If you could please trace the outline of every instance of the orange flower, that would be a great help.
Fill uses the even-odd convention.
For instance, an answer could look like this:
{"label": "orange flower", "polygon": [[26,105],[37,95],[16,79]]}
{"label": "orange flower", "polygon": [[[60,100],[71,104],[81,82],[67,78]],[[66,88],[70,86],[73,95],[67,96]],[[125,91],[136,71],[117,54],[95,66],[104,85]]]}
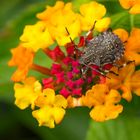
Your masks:
{"label": "orange flower", "polygon": [[140,64],[140,53],[139,55],[140,51],[140,46],[139,48],[140,44],[140,29],[138,28],[133,28],[131,32],[129,38],[128,35],[127,31],[126,31],[123,29],[118,29],[114,30],[114,33],[118,35],[124,43],[125,41],[127,42],[123,44],[125,45],[125,56],[124,56],[126,60],[126,61],[130,61],[131,59],[131,61],[135,60],[135,64],[138,65]]}
{"label": "orange flower", "polygon": [[137,28],[133,28],[127,41],[125,48],[126,48],[125,52],[125,56],[127,60],[133,60],[131,61],[135,60],[136,65],[139,65],[140,63],[140,53],[139,55],[140,51],[140,29]]}
{"label": "orange flower", "polygon": [[[106,80],[108,81],[106,83],[110,88],[110,89],[114,88],[112,89],[120,90],[118,89],[122,90],[122,97],[128,101],[131,101],[132,97],[132,92],[136,93],[139,97],[140,95],[140,81],[139,77],[140,75],[140,71],[136,71],[135,73],[135,67],[134,63],[132,63],[123,68],[119,70],[119,76],[115,76],[114,74],[108,74],[107,76],[111,78]],[[115,68],[111,69],[117,73],[117,70]]]}
{"label": "orange flower", "polygon": [[9,66],[16,66],[18,67],[14,74],[13,73],[12,80],[15,81],[20,81],[24,80],[29,70],[29,69],[33,62],[34,54],[30,49],[27,49],[25,48],[21,45],[18,46],[18,47],[11,50],[12,56],[11,60],[8,63]]}
{"label": "orange flower", "polygon": [[85,97],[83,98],[83,102],[86,106],[90,107],[94,107],[93,108],[90,113],[91,118],[97,121],[101,121],[100,122],[111,119],[115,119],[119,114],[120,113],[121,113],[123,109],[122,105],[118,105],[117,103],[121,100],[121,96],[119,92],[118,91],[113,89],[109,90],[108,86],[103,84],[97,84],[93,86],[92,89],[87,91]]}
{"label": "orange flower", "polygon": [[119,0],[120,3],[122,7],[126,9],[130,9],[129,12],[131,14],[140,14],[140,0]]}
{"label": "orange flower", "polygon": [[137,71],[133,74],[133,75],[131,79],[131,88],[132,88],[134,93],[138,96],[140,96],[140,78],[139,80],[140,76],[140,70],[139,70]]}
{"label": "orange flower", "polygon": [[113,32],[119,36],[122,41],[123,42],[127,41],[129,35],[127,31],[121,28],[117,28],[119,29],[115,29]]}

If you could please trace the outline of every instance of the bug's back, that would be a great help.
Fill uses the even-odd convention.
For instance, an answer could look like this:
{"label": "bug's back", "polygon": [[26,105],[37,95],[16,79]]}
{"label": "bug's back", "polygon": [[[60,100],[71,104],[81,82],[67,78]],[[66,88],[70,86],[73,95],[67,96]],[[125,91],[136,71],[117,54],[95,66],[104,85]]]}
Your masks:
{"label": "bug's back", "polygon": [[118,60],[123,56],[124,52],[124,47],[123,42],[119,39],[120,38],[111,31],[106,31],[96,36],[92,39],[91,40],[86,42],[86,45],[83,51],[83,54],[79,60],[80,63],[83,64],[87,64],[91,63],[100,66],[102,66],[109,63],[110,64],[111,64]]}

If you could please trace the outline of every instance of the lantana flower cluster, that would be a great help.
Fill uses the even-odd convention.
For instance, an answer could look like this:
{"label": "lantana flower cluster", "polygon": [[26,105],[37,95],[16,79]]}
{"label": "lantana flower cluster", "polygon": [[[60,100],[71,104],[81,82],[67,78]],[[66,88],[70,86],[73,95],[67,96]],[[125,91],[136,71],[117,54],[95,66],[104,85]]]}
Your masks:
{"label": "lantana flower cluster", "polygon": [[[107,68],[117,74],[109,73],[105,76],[94,70],[99,68],[95,65],[83,75],[82,70],[83,66],[79,63],[79,59],[82,53],[75,49],[75,45],[81,50],[85,47],[84,42],[85,36],[81,36],[82,32],[90,30],[95,22],[96,22],[94,31],[102,32],[108,29],[111,21],[109,17],[106,17],[106,8],[101,4],[94,1],[81,5],[78,12],[74,12],[72,3],[65,3],[58,0],[54,6],[47,6],[45,10],[37,15],[38,22],[33,25],[27,25],[24,30],[20,38],[20,42],[18,46],[11,50],[12,57],[8,64],[11,66],[16,66],[17,68],[11,79],[15,82],[14,88],[15,94],[15,104],[21,109],[25,109],[30,106],[31,106],[33,116],[39,122],[39,126],[46,126],[52,128],[54,128],[56,124],[60,123],[64,116],[68,108],[80,107],[85,106],[90,108],[90,116],[93,120],[101,122],[108,120],[117,118],[119,114],[123,111],[123,107],[120,102],[123,99],[130,101],[132,100],[132,94],[140,95],[140,74],[140,70],[135,70],[135,66],[140,64],[140,29],[136,28],[133,28],[130,34],[124,29],[117,29],[113,31],[124,43],[125,47],[125,53],[120,63],[121,64],[128,61],[135,61],[118,70],[115,66]],[[36,53],[41,50],[46,56],[46,66],[42,66],[35,63],[34,60]],[[41,78],[39,79],[29,74],[29,70],[34,70],[43,74]],[[52,64],[48,68],[47,61],[48,57],[52,60]],[[126,7],[127,8],[131,7],[135,9],[134,6],[138,7],[137,3]],[[79,42],[77,44],[73,43],[75,38],[79,38]],[[56,47],[51,48],[54,43],[57,44]],[[90,35],[86,39],[91,40]],[[119,2],[123,5],[122,1]]]}

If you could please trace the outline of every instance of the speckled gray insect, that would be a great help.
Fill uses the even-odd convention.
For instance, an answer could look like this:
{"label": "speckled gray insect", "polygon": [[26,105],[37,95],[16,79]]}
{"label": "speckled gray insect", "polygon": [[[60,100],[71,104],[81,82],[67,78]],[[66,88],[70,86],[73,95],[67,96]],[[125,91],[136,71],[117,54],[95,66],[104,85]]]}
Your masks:
{"label": "speckled gray insect", "polygon": [[79,59],[79,63],[85,65],[91,65],[93,64],[99,66],[101,68],[106,64],[114,64],[117,60],[121,59],[121,58],[124,54],[124,47],[123,43],[118,36],[111,31],[112,30],[108,30],[103,32],[97,36],[96,36],[92,39],[88,41],[89,40],[86,40],[85,47],[83,51],[81,52],[83,53]]}

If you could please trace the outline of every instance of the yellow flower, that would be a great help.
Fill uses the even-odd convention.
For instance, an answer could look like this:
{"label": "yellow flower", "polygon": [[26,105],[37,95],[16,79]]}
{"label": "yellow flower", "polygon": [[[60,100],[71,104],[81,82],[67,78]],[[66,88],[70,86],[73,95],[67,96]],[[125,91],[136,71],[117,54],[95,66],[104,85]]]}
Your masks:
{"label": "yellow flower", "polygon": [[38,16],[37,17],[46,23],[50,33],[60,46],[63,45],[71,41],[70,40],[68,33],[67,33],[65,28],[67,28],[70,33],[70,35],[72,38],[73,39],[79,35],[81,31],[80,24],[79,15],[73,12],[72,7],[72,3],[68,3],[64,5],[64,2],[60,1],[57,1],[54,7],[47,6],[47,9],[41,13],[36,15]]}
{"label": "yellow flower", "polygon": [[103,31],[108,28],[108,27],[110,23],[110,18],[106,18],[108,17],[102,19],[102,17],[106,14],[106,10],[104,6],[103,5],[98,3],[94,1],[86,4],[81,5],[80,8],[80,12],[82,16],[81,17],[82,30],[86,30],[86,31],[91,29],[95,21],[97,21],[96,26],[95,24],[95,29],[96,29],[101,32],[102,31]]}
{"label": "yellow flower", "polygon": [[[111,78],[106,80],[108,81],[105,83],[111,88],[118,90],[122,90],[122,97],[128,101],[131,101],[132,97],[132,92],[136,93],[139,97],[140,95],[140,81],[139,77],[140,75],[140,71],[135,71],[135,68],[134,63],[132,63],[130,64],[125,67],[120,69],[118,74],[120,75],[118,76],[113,75],[115,74],[108,74],[108,78],[109,77]],[[116,72],[117,72],[117,71],[114,67],[112,70]]]}
{"label": "yellow flower", "polygon": [[[64,45],[69,42],[70,42],[70,37],[73,39],[74,39],[79,36],[82,30],[90,30],[93,25],[96,19],[96,21],[98,21],[95,28],[99,31],[103,31],[103,30],[107,29],[110,23],[110,18],[107,17],[102,19],[106,12],[106,10],[104,6],[96,2],[92,2],[88,4],[85,4],[81,5],[80,9],[80,13],[82,14],[76,13],[74,12],[72,8],[72,3],[68,3],[64,5],[64,2],[60,1],[57,1],[54,7],[47,6],[47,9],[41,13],[37,14],[37,16],[40,20],[44,22],[48,28],[50,33],[54,40],[58,41],[57,42],[60,46]],[[67,28],[70,34],[70,36],[69,35],[66,30],[65,28]]]}
{"label": "yellow flower", "polygon": [[140,14],[140,0],[119,0],[120,3],[122,7],[126,9],[130,9],[129,12],[131,14]]}
{"label": "yellow flower", "polygon": [[21,81],[25,79],[30,67],[31,67],[32,63],[33,63],[34,53],[29,49],[24,48],[22,45],[19,45],[18,47],[11,50],[12,56],[12,57],[8,64],[10,66],[16,66],[18,67],[15,73],[13,74],[12,79],[14,81]]}
{"label": "yellow flower", "polygon": [[64,110],[67,106],[67,100],[61,95],[55,95],[55,93],[53,89],[48,88],[44,90],[43,89],[43,94],[42,94],[37,98],[35,102],[36,106],[40,107],[41,108],[32,112],[33,116],[38,120],[39,124],[39,126],[46,126],[52,128],[56,127],[54,123],[58,124],[63,118],[65,114],[65,110]]}
{"label": "yellow flower", "polygon": [[27,25],[25,28],[23,33],[21,37],[20,36],[21,43],[24,47],[32,49],[34,52],[38,51],[40,49],[44,49],[53,44],[54,42],[48,30],[48,28],[47,28],[45,23],[40,21],[33,25]]}
{"label": "yellow flower", "polygon": [[108,86],[103,84],[97,84],[93,86],[92,89],[87,91],[85,97],[83,99],[84,106],[85,105],[89,107],[93,107],[93,108],[90,113],[90,115],[93,120],[101,122],[107,120],[111,119],[115,119],[119,114],[120,113],[121,113],[123,109],[122,105],[118,105],[117,103],[121,100],[121,96],[119,92],[118,91],[113,89],[109,90]]}
{"label": "yellow flower", "polygon": [[21,83],[15,83],[14,87],[15,93],[15,99],[16,97],[15,103],[20,109],[24,109],[27,108],[30,104],[31,106],[31,108],[34,109],[35,104],[34,102],[38,96],[41,92],[41,88],[42,88],[40,83],[33,77],[30,77],[26,79],[20,84]]}

